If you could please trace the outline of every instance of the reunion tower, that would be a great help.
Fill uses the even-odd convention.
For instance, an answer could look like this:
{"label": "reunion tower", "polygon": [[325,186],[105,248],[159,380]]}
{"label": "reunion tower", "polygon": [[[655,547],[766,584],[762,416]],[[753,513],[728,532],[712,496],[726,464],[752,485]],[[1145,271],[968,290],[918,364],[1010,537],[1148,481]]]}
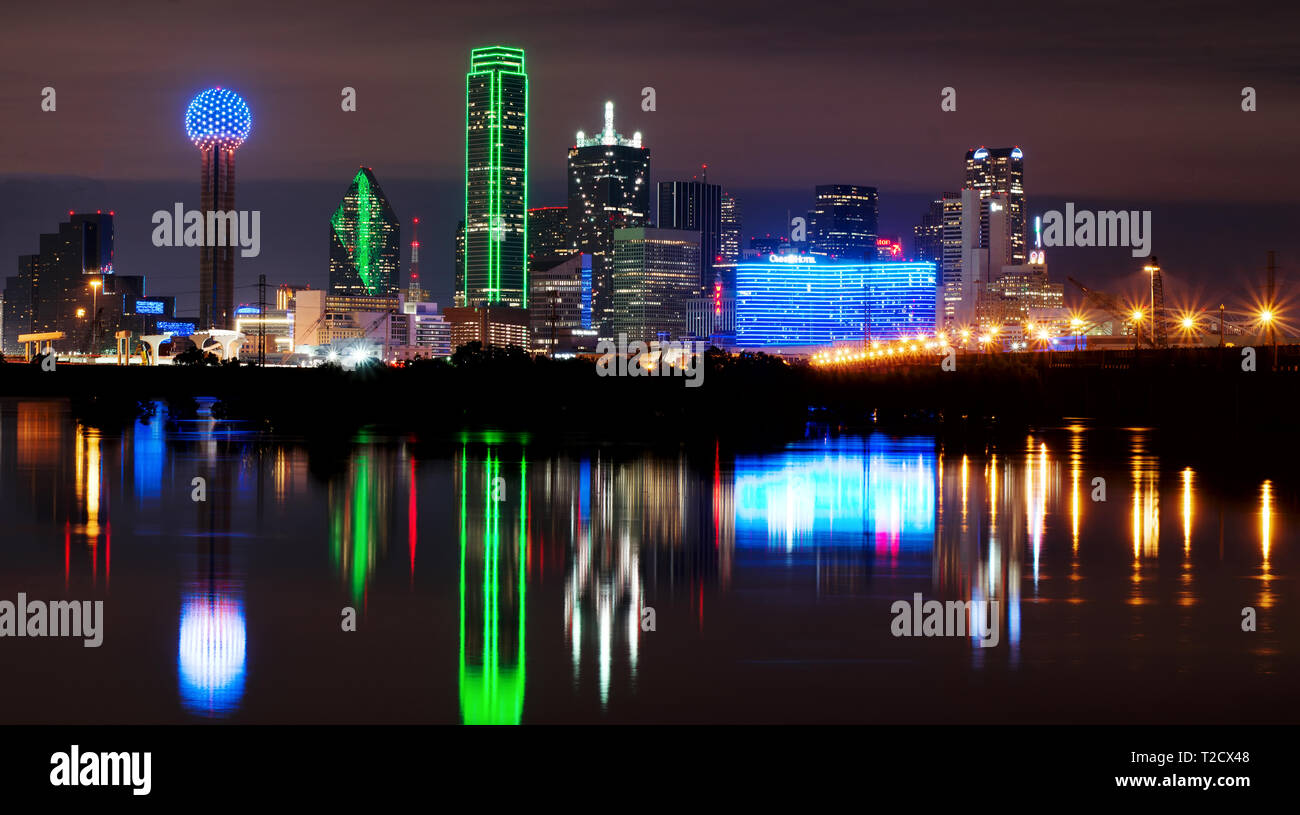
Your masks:
{"label": "reunion tower", "polygon": [[[203,91],[191,101],[185,115],[185,127],[188,137],[202,153],[201,211],[204,221],[204,240],[200,252],[200,309],[196,327],[200,330],[210,328],[233,329],[234,295],[234,258],[239,242],[237,234],[227,234],[222,242],[216,234],[208,234],[209,211],[233,212],[235,208],[235,151],[248,136],[251,128],[251,113],[243,98],[231,90],[218,87]],[[220,218],[213,226],[223,223]]]}

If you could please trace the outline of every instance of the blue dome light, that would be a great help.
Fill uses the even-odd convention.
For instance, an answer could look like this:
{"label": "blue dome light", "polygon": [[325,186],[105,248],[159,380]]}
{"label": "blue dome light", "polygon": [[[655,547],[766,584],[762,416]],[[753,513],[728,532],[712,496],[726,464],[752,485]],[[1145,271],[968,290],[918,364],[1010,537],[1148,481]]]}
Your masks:
{"label": "blue dome light", "polygon": [[251,113],[244,99],[233,91],[219,87],[203,91],[192,100],[186,112],[184,122],[187,135],[195,146],[203,150],[213,146],[229,149],[237,148],[245,141],[251,130]]}

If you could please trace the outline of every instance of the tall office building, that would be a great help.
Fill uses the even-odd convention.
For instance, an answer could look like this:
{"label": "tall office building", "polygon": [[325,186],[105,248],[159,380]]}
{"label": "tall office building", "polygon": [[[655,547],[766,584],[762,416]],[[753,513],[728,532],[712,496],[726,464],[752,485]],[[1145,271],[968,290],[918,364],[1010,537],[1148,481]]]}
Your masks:
{"label": "tall office building", "polygon": [[951,332],[960,328],[961,324],[958,319],[961,306],[962,286],[962,211],[963,194],[959,192],[944,192],[941,197],[941,252],[939,270],[939,303],[937,328]]}
{"label": "tall office building", "polygon": [[[18,349],[17,335],[30,333],[64,332],[64,337],[51,343],[57,352],[97,350],[106,330],[117,328],[122,312],[113,262],[114,244],[114,213],[70,213],[67,221],[60,224],[57,232],[42,234],[39,239],[39,254],[18,257],[18,275],[7,278],[4,296],[5,348]],[[123,293],[143,294],[143,278],[132,278],[123,285]]]}
{"label": "tall office building", "polygon": [[875,187],[851,185],[820,185],[815,188],[814,207],[809,211],[808,236],[811,251],[845,262],[870,261],[875,258],[875,244],[878,232],[878,193]]}
{"label": "tall office building", "polygon": [[460,292],[468,305],[527,307],[527,130],[528,88],[523,49],[507,47],[473,48],[467,81],[465,251],[464,272]]}
{"label": "tall office building", "polygon": [[627,139],[615,131],[613,102],[605,102],[603,131],[589,138],[580,130],[568,155],[568,205],[567,214],[570,244],[575,250],[592,256],[594,325],[602,337],[613,338],[613,323],[612,253],[615,229],[646,227],[650,217],[649,167],[650,150],[642,145],[641,132]]}
{"label": "tall office building", "polygon": [[234,259],[239,236],[214,234],[226,227],[226,221],[207,217],[210,212],[235,212],[235,151],[247,138],[251,129],[251,113],[245,101],[235,92],[218,87],[203,91],[191,101],[185,115],[185,129],[192,143],[200,149],[202,162],[201,199],[200,212],[204,214],[204,241],[200,248],[199,313],[197,325],[201,328],[231,329],[234,322]]}
{"label": "tall office building", "polygon": [[453,305],[461,307],[466,306],[465,279],[465,223],[462,219],[458,224],[454,242],[454,286]]}
{"label": "tall office building", "polygon": [[722,196],[721,209],[721,238],[719,255],[723,256],[724,262],[736,263],[742,258],[742,214],[738,203],[731,193],[724,191]]}
{"label": "tall office building", "polygon": [[528,211],[528,233],[529,267],[530,273],[535,269],[551,265],[575,252],[568,242],[567,207],[532,207]]}
{"label": "tall office building", "polygon": [[935,262],[937,268],[941,264],[943,252],[943,237],[944,201],[942,198],[931,202],[927,210],[922,216],[920,222],[913,227],[913,240],[914,256],[917,261]]}
{"label": "tall office building", "polygon": [[685,335],[688,303],[699,294],[700,234],[693,231],[641,227],[615,230],[612,258],[613,313],[612,337],[625,333],[629,342],[641,342],[678,340]]}
{"label": "tall office building", "polygon": [[[1007,213],[1005,224],[1005,256],[991,257],[989,262],[994,269],[1003,265],[1024,263],[1026,259],[1025,237],[1026,233],[1026,217],[1022,150],[1018,147],[991,149],[983,146],[967,151],[965,162],[965,187],[977,190],[982,201],[995,193],[1003,195]],[[981,217],[981,246],[990,247],[993,241],[989,233],[990,225],[987,212]]]}
{"label": "tall office building", "polygon": [[370,168],[362,167],[357,172],[343,199],[330,220],[329,290],[331,295],[393,297],[400,287],[400,223]]}
{"label": "tall office building", "polygon": [[722,210],[722,187],[703,180],[666,181],[658,183],[658,228],[699,232],[701,236],[700,264],[697,295],[712,291],[721,268],[715,273],[715,266],[724,261],[721,250]]}

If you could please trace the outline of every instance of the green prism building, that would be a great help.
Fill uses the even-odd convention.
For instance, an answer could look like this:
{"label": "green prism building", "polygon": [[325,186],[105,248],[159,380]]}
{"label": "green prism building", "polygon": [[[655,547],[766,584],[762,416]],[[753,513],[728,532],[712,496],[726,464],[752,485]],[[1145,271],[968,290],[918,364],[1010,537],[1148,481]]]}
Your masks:
{"label": "green prism building", "polygon": [[464,252],[464,271],[458,294],[465,304],[527,307],[527,126],[528,90],[523,49],[506,47],[473,48],[466,84],[466,182]]}
{"label": "green prism building", "polygon": [[370,168],[361,167],[357,172],[341,203],[331,218],[331,244],[329,275],[330,295],[341,296],[395,297],[400,287],[400,223]]}

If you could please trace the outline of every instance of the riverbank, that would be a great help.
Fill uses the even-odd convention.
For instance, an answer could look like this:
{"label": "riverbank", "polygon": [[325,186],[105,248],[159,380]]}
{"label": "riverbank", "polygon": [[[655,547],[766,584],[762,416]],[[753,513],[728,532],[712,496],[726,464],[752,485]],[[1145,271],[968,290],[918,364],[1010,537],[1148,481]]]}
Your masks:
{"label": "riverbank", "polygon": [[401,368],[374,366],[362,370],[187,366],[139,367],[60,365],[53,371],[13,361],[0,366],[0,397],[68,397],[78,416],[96,425],[130,421],[151,400],[166,399],[174,415],[186,415],[198,397],[214,399],[213,413],[220,418],[240,419],[253,429],[296,435],[349,435],[361,427],[434,436],[481,428],[619,440],[661,440],[751,436],[777,438],[800,437],[809,422],[852,431],[886,427],[932,433],[942,438],[974,440],[1039,426],[1058,426],[1083,417],[1093,427],[1151,426],[1169,434],[1186,434],[1189,445],[1235,445],[1265,435],[1288,448],[1296,430],[1295,406],[1300,400],[1300,352],[1282,349],[1275,369],[1268,349],[1260,349],[1256,370],[1243,370],[1241,350],[1231,349],[957,356],[955,370],[945,370],[940,356],[905,365],[825,368],[786,362],[772,356],[709,354],[697,387],[681,377],[601,376],[590,360],[553,360],[502,351],[461,357],[455,364],[436,359]]}

